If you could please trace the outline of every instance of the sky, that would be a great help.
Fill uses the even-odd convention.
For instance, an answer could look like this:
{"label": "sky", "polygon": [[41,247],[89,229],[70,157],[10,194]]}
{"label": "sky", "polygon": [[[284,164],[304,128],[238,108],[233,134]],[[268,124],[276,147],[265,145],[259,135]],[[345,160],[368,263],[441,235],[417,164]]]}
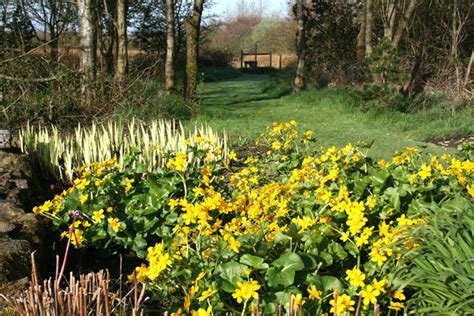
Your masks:
{"label": "sky", "polygon": [[[288,12],[288,0],[245,0],[247,6],[253,6],[257,8],[261,5],[259,4],[262,3],[262,10],[264,15],[267,16],[277,15],[282,16],[286,16]],[[213,5],[210,11],[211,14],[215,14],[221,17],[229,16],[236,11],[237,3],[242,0],[213,0]]]}

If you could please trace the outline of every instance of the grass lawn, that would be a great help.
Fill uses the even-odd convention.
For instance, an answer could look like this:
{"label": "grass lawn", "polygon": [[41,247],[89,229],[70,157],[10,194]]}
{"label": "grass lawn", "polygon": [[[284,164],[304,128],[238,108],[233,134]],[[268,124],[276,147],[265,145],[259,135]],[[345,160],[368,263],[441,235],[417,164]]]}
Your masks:
{"label": "grass lawn", "polygon": [[269,76],[248,74],[232,79],[202,84],[199,89],[202,100],[201,114],[193,122],[208,122],[214,129],[227,131],[233,143],[252,141],[270,124],[275,121],[288,121],[293,119],[299,122],[302,130],[313,129],[321,145],[326,146],[343,146],[348,143],[368,142],[375,141],[369,153],[375,158],[386,158],[408,146],[427,146],[430,151],[441,153],[446,149],[422,141],[427,139],[459,134],[474,133],[474,115],[472,109],[467,109],[462,113],[454,115],[446,115],[446,111],[432,110],[410,114],[376,111],[362,112],[355,105],[355,99],[346,91],[335,89],[310,90],[301,93],[280,98],[274,98],[271,93],[263,93],[261,86]]}

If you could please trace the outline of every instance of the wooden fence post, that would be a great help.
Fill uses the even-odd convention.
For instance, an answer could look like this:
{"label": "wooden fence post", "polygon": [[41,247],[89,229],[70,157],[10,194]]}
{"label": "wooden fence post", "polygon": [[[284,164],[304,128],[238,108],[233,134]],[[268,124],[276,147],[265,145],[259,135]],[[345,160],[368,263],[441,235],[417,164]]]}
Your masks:
{"label": "wooden fence post", "polygon": [[244,54],[243,50],[241,50],[240,57],[240,68],[242,71],[243,67],[243,60]]}
{"label": "wooden fence post", "polygon": [[272,68],[272,52],[270,50],[269,56],[269,58],[270,62],[269,60],[270,67],[270,71]]}
{"label": "wooden fence post", "polygon": [[279,58],[279,70],[282,70],[282,56],[280,53]]}

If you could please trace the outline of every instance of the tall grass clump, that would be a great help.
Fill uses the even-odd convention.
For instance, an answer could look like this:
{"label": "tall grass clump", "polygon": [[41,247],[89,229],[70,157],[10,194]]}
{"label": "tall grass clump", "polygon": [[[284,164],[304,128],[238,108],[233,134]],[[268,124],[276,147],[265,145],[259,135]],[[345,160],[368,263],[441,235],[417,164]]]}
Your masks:
{"label": "tall grass clump", "polygon": [[116,158],[119,165],[123,166],[124,159],[129,154],[137,150],[141,152],[140,158],[137,162],[145,165],[148,170],[165,166],[168,155],[179,152],[185,152],[187,147],[195,144],[197,138],[203,138],[208,141],[199,146],[208,146],[221,149],[221,155],[225,158],[228,154],[226,135],[220,136],[207,125],[196,125],[193,130],[187,131],[179,121],[155,120],[146,124],[133,120],[127,123],[111,121],[103,124],[92,123],[90,127],[85,128],[79,124],[72,133],[64,134],[55,126],[39,126],[35,127],[28,124],[20,130],[19,137],[20,147],[23,153],[28,154],[33,164],[39,168],[43,175],[49,176],[56,180],[71,181],[77,171],[81,166]]}
{"label": "tall grass clump", "polygon": [[414,252],[408,254],[411,264],[402,270],[403,282],[407,284],[407,288],[415,292],[408,302],[408,307],[419,315],[429,315],[433,314],[444,315],[469,315],[474,314],[474,215],[469,207],[464,208],[453,200],[452,211],[444,208],[428,213],[430,219],[427,224],[422,226],[415,234],[420,245]]}

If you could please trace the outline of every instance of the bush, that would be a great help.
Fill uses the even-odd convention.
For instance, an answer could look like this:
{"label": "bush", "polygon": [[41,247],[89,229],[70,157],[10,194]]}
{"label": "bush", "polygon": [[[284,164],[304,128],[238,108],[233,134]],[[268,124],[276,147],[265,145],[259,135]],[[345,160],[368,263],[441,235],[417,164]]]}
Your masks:
{"label": "bush", "polygon": [[[416,241],[411,235],[412,228],[425,222],[423,210],[447,208],[456,203],[472,208],[472,174],[474,163],[469,160],[462,161],[447,155],[440,159],[426,156],[412,147],[393,157],[392,162],[374,161],[350,144],[343,148],[316,149],[312,132],[299,133],[293,120],[289,123],[274,123],[257,141],[261,154],[237,160],[234,153],[230,153],[231,165],[216,157],[218,148],[207,146],[205,142],[173,155],[165,167],[149,171],[139,165],[119,171],[112,162],[90,166],[67,192],[37,208],[35,212],[52,218],[55,225],[79,247],[93,247],[115,251],[133,250],[144,262],[135,269],[138,279],[148,284],[156,298],[169,303],[168,308],[177,313],[199,313],[249,312],[258,308],[263,314],[274,315],[279,309],[316,314],[331,312],[339,315],[360,309],[402,310],[406,295],[394,272],[396,267],[406,263],[402,252],[416,247]],[[191,163],[195,158],[205,162],[201,165]],[[130,157],[129,163],[133,164],[137,157]]]}

